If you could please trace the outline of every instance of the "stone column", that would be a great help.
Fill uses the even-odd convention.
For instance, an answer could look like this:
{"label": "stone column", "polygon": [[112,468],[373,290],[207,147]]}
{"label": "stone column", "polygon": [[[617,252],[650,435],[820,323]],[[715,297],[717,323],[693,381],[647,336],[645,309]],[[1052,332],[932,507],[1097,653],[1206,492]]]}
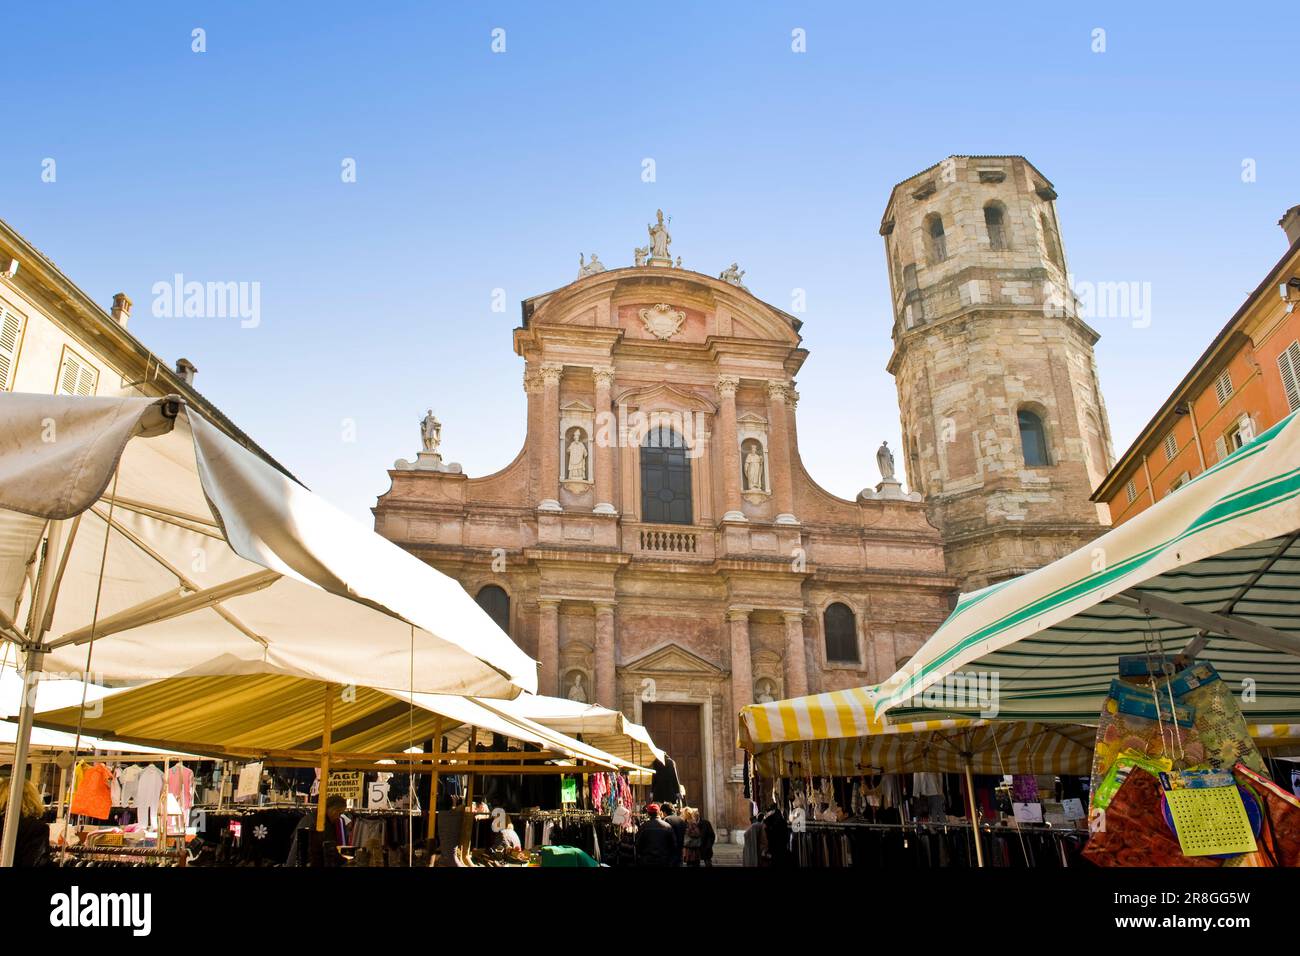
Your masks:
{"label": "stone column", "polygon": [[559,388],[563,365],[559,363],[543,363],[540,368],[543,385],[541,493],[542,499],[538,505],[539,510],[554,511],[562,510],[558,500],[559,494]]}
{"label": "stone column", "polygon": [[746,521],[741,504],[740,459],[737,437],[737,421],[735,396],[739,381],[739,377],[723,375],[717,379],[717,389],[721,404],[719,419],[718,437],[722,444],[722,454],[716,458],[724,472],[724,483],[723,520]]}
{"label": "stone column", "polygon": [[615,637],[615,603],[598,601],[594,603],[595,611],[595,702],[601,706],[611,710],[617,710]]}
{"label": "stone column", "polygon": [[593,442],[595,459],[595,513],[614,515],[619,513],[613,503],[615,461],[618,436],[617,426],[610,428],[602,428],[602,420],[607,422],[612,410],[611,394],[615,370],[609,366],[599,366],[592,369],[595,386],[595,409]]}
{"label": "stone column", "polygon": [[785,652],[784,669],[785,693],[787,697],[805,696],[808,691],[804,638],[803,611],[787,611],[783,613],[785,628]]}
{"label": "stone column", "polygon": [[787,383],[776,381],[768,381],[769,444],[769,464],[774,502],[777,513],[775,521],[779,524],[798,524],[798,520],[793,513],[793,496],[791,478],[791,464],[792,452],[787,424],[787,404],[791,389]]}
{"label": "stone column", "polygon": [[539,622],[538,655],[539,660],[538,693],[543,696],[560,696],[558,610],[560,602],[556,599],[539,599]]}
{"label": "stone column", "polygon": [[753,703],[753,683],[752,662],[749,632],[749,620],[751,609],[743,607],[732,607],[727,612],[730,634],[731,682],[732,708],[737,716],[744,706]]}

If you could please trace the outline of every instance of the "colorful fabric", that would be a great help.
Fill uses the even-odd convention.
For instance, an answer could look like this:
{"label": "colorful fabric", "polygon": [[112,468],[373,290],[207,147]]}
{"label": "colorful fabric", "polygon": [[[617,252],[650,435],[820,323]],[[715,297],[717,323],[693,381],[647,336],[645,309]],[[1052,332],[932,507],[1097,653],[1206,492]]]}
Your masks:
{"label": "colorful fabric", "polygon": [[89,765],[82,763],[77,766],[74,790],[69,810],[70,814],[87,816],[99,820],[107,820],[110,816],[112,807],[111,786],[111,770],[103,764]]}

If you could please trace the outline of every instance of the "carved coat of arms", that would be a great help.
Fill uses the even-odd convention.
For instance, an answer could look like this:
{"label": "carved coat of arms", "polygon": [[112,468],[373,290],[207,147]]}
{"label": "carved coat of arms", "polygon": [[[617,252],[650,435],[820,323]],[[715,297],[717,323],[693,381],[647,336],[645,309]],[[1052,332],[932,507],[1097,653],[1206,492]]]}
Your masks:
{"label": "carved coat of arms", "polygon": [[679,331],[686,318],[685,312],[673,309],[670,305],[661,303],[650,309],[641,309],[639,314],[647,331],[659,339],[666,340],[670,338]]}

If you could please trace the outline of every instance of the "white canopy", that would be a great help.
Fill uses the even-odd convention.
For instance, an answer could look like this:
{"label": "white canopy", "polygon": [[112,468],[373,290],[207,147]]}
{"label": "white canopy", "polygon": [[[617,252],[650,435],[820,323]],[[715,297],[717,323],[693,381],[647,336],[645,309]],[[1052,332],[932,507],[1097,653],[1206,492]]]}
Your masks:
{"label": "white canopy", "polygon": [[646,728],[627,719],[622,713],[595,705],[552,697],[525,694],[509,701],[484,701],[487,705],[515,717],[529,720],[569,736],[581,735],[582,740],[600,749],[630,762],[647,765],[655,760],[663,761],[666,753],[655,744]]}
{"label": "white canopy", "polygon": [[[233,440],[179,401],[138,398],[85,398],[0,392],[0,633],[30,648],[44,637],[44,669],[109,682],[196,675],[278,673],[334,682],[411,691],[505,697],[536,689],[536,666],[456,582],[350,519]],[[51,522],[43,583],[36,583],[47,522]],[[23,631],[35,601],[41,620],[29,635]]]}

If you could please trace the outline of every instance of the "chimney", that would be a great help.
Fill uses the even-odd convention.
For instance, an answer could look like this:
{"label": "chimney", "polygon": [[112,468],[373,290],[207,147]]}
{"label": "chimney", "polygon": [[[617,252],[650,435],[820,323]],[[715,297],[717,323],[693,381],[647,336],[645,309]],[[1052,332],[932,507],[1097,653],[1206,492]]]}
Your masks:
{"label": "chimney", "polygon": [[176,361],[175,372],[186,384],[192,386],[197,369],[188,359],[182,357]]}
{"label": "chimney", "polygon": [[1300,238],[1300,205],[1289,208],[1278,222],[1286,234],[1289,245],[1294,245]]}
{"label": "chimney", "polygon": [[126,328],[130,316],[132,305],[132,301],[123,293],[119,292],[114,296],[112,301],[111,316],[121,327]]}

